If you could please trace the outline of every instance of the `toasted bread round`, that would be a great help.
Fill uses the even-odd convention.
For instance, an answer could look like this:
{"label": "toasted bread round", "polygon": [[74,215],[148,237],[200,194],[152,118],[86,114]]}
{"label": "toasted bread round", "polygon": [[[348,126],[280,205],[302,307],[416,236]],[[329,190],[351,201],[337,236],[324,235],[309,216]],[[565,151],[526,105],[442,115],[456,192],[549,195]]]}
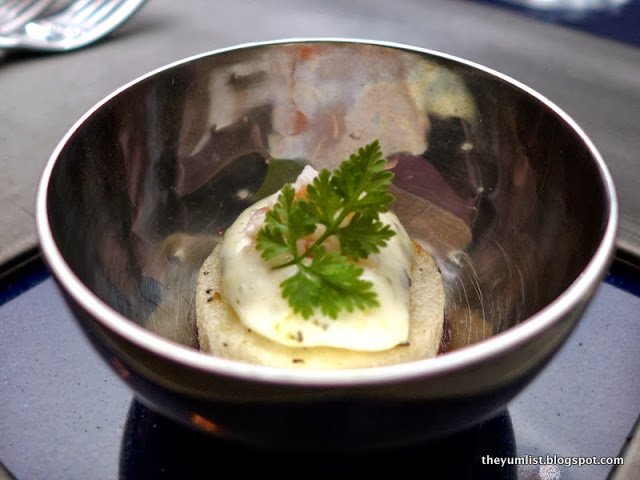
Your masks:
{"label": "toasted bread round", "polygon": [[198,334],[200,349],[219,357],[268,366],[319,369],[360,368],[394,364],[432,357],[437,354],[443,331],[443,326],[445,295],[439,271],[432,257],[414,242],[415,254],[411,275],[409,339],[407,343],[382,351],[366,352],[326,347],[291,347],[280,344],[250,330],[239,319],[232,308],[225,302],[221,289],[221,277],[219,253],[219,244],[203,264],[198,275],[195,298],[196,302]]}

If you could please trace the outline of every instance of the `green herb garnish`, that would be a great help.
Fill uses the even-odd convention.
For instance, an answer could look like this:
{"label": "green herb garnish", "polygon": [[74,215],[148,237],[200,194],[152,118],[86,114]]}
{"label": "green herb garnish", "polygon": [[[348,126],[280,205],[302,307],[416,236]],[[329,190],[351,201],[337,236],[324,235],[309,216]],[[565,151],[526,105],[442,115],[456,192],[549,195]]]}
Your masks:
{"label": "green herb garnish", "polygon": [[[384,169],[386,163],[377,140],[359,149],[335,171],[324,169],[307,187],[306,196],[297,196],[290,183],[283,187],[275,205],[266,215],[265,224],[257,234],[257,248],[265,261],[272,263],[272,268],[281,268],[292,265],[297,265],[297,272],[280,284],[282,295],[294,311],[308,319],[318,307],[323,314],[335,319],[342,310],[352,312],[354,308],[363,309],[379,305],[372,283],[360,278],[363,270],[356,262],[378,252],[396,232],[380,221],[379,214],[388,210],[394,197],[387,191],[394,175]],[[339,250],[328,248],[328,240],[332,237],[338,240]],[[319,236],[314,240],[309,239],[314,232]]]}

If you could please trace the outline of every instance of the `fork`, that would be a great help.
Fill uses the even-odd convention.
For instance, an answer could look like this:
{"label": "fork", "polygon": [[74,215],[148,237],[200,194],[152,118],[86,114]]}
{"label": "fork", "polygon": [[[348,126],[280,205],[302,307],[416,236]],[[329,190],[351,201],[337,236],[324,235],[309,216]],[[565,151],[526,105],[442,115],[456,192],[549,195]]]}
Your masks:
{"label": "fork", "polygon": [[53,0],[0,0],[0,34],[5,34],[34,18],[44,11],[49,5],[53,3]]}
{"label": "fork", "polygon": [[0,35],[0,49],[24,49],[53,52],[58,51],[67,51],[83,47],[98,40],[111,32],[119,26],[144,4],[146,0],[76,0],[63,10],[55,14],[28,22],[18,29],[7,35]]}

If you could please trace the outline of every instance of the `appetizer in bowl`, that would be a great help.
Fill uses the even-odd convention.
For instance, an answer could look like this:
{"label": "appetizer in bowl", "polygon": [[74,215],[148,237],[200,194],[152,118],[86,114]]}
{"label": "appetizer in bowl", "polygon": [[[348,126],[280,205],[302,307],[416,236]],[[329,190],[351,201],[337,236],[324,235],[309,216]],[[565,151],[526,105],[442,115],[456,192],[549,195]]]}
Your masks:
{"label": "appetizer in bowl", "polygon": [[562,110],[525,85],[480,65],[417,47],[369,41],[314,39],[249,44],[199,55],[153,71],[114,92],[86,113],[58,144],[43,173],[37,201],[37,225],[43,256],[91,343],[143,402],[168,416],[211,433],[262,446],[295,449],[366,449],[441,436],[477,423],[500,411],[546,364],[570,334],[607,269],[614,247],[618,214],[615,191],[606,165],[584,132]]}
{"label": "appetizer in bowl", "polygon": [[434,261],[419,244],[412,242],[396,215],[387,210],[394,198],[388,191],[393,177],[376,141],[351,155],[335,172],[319,172],[306,165],[297,180],[245,210],[225,233],[223,241],[205,261],[198,277],[196,297],[197,315],[200,348],[221,357],[280,367],[335,368],[375,366],[432,357],[437,354],[442,339],[445,299],[440,274]]}

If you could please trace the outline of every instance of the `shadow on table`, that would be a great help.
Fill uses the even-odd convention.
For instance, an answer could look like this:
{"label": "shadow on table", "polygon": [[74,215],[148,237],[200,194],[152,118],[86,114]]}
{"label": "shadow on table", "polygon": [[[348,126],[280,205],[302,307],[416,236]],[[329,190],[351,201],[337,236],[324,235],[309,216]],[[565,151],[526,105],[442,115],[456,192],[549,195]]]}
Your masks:
{"label": "shadow on table", "polygon": [[241,479],[249,475],[258,475],[262,478],[274,476],[300,479],[343,477],[354,475],[358,478],[398,477],[419,474],[420,478],[430,478],[436,472],[439,478],[486,480],[517,479],[514,466],[483,465],[482,456],[501,457],[515,456],[515,440],[508,410],[476,427],[454,435],[437,443],[415,445],[397,450],[352,455],[328,454],[300,454],[267,452],[229,442],[184,427],[156,413],[134,400],[129,410],[121,446],[119,479],[166,478],[203,478],[229,472]]}

